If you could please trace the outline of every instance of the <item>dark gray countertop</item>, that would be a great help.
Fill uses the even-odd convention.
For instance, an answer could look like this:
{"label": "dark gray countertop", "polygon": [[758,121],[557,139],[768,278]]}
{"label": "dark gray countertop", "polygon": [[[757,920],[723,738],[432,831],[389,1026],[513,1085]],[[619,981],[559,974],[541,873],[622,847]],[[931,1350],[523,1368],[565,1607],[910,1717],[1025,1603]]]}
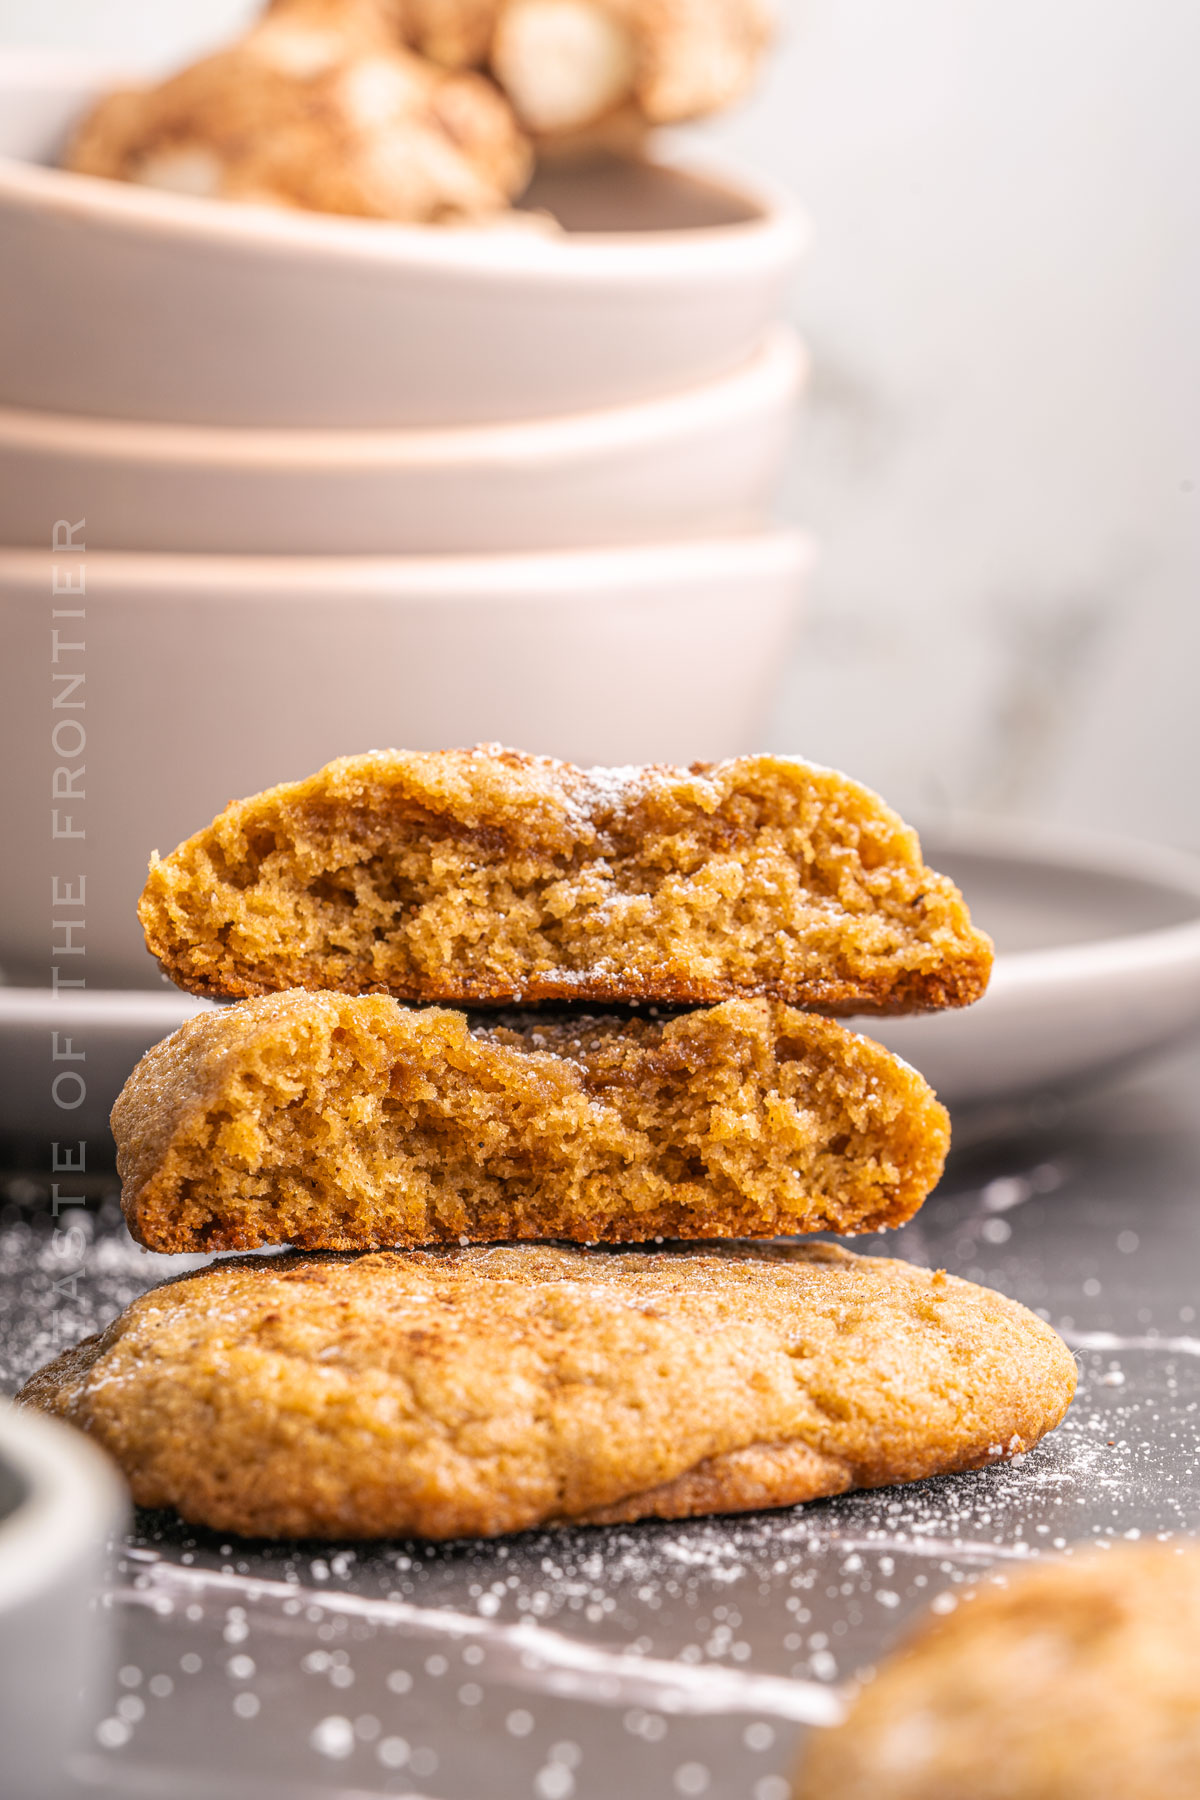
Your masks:
{"label": "dark gray countertop", "polygon": [[[738,1519],[536,1534],[490,1544],[260,1547],[192,1533],[165,1516],[141,1515],[107,1598],[119,1636],[119,1674],[86,1777],[121,1795],[423,1795],[435,1800],[675,1800],[783,1800],[805,1729],[837,1706],[839,1685],[878,1657],[936,1596],[1084,1540],[1200,1530],[1200,1053],[1193,1052],[1101,1096],[1029,1116],[1003,1140],[956,1151],[943,1187],[908,1228],[855,1246],[938,1265],[1016,1296],[1060,1327],[1080,1357],[1080,1391],[1062,1428],[1018,1465]],[[10,1174],[0,1226],[0,1384],[11,1390],[39,1363],[105,1320],[179,1261],[144,1256],[122,1235],[104,1176],[91,1183],[98,1210],[86,1245],[54,1249],[37,1178]]]}

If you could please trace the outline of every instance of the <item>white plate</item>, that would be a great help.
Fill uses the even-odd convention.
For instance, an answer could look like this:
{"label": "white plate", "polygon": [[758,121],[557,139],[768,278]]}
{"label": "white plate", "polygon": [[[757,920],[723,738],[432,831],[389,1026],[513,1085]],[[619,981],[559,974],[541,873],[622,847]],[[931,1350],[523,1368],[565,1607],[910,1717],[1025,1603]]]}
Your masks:
{"label": "white plate", "polygon": [[[1020,828],[976,824],[924,835],[927,858],[961,882],[979,922],[996,936],[999,952],[989,994],[970,1010],[909,1019],[857,1022],[923,1070],[950,1106],[962,1109],[1076,1088],[1158,1051],[1200,1026],[1200,861],[1156,848],[1064,839]],[[142,1051],[206,1004],[164,987],[156,991],[95,993],[54,999],[43,990],[0,989],[0,1129],[68,1140],[103,1135],[108,1107]],[[48,1036],[51,1028],[72,1036],[86,1051],[87,1096],[76,1111],[57,1111],[52,1103]]]}
{"label": "white plate", "polygon": [[677,391],[737,367],[777,317],[806,232],[791,200],[718,160],[656,148],[653,162],[612,161],[583,173],[541,175],[527,198],[561,218],[563,233],[409,226],[192,198],[50,168],[74,119],[113,78],[72,62],[9,51],[0,55],[0,267],[21,270],[0,308],[0,399],[9,406],[122,418],[220,425],[343,427],[454,425],[529,418],[624,404]]}
{"label": "white plate", "polygon": [[994,936],[998,954],[989,988],[981,1002],[964,1011],[858,1024],[922,1071],[951,1107],[963,1108],[1069,1090],[1115,1072],[1200,1027],[1200,860],[1170,850],[1008,824],[978,822],[921,834],[927,861],[959,882],[977,922]]}

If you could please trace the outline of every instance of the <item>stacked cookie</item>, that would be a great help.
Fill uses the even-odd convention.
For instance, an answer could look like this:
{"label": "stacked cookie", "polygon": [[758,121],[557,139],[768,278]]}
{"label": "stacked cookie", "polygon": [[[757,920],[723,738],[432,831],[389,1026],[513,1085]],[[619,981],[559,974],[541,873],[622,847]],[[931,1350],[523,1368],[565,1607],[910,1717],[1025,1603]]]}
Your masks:
{"label": "stacked cookie", "polygon": [[548,1522],[601,1522],[765,1506],[980,1465],[1027,1448],[1060,1419],[1074,1390],[1074,1361],[1053,1330],[1008,1299],[943,1275],[822,1245],[754,1247],[745,1238],[876,1229],[911,1217],[939,1176],[949,1137],[945,1112],[913,1070],[825,1015],[969,1003],[985,987],[991,954],[952,883],[922,865],[916,836],[872,794],[833,772],[770,756],[678,769],[590,770],[486,747],[462,753],[369,753],[231,806],[152,871],[139,909],[149,946],[176,982],[239,1004],[198,1017],[141,1061],[113,1110],[126,1217],[139,1242],[169,1252],[301,1246],[305,1253],[213,1265],[145,1296],[108,1330],[35,1376],[24,1398],[77,1421],[115,1451],[139,1499],[223,1530],[272,1535],[488,1534]]}

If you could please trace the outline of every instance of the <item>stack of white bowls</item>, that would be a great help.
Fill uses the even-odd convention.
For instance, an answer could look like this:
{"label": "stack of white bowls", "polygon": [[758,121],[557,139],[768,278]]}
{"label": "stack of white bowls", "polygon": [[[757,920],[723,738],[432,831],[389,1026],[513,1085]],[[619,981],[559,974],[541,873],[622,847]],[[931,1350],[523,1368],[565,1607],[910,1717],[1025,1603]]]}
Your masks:
{"label": "stack of white bowls", "polygon": [[[806,543],[768,523],[805,359],[779,313],[804,233],[792,205],[760,184],[664,150],[649,165],[615,161],[540,175],[530,198],[567,230],[427,229],[229,205],[68,175],[51,166],[71,122],[110,75],[11,55],[0,66],[0,263],[9,271],[0,322],[0,623],[6,654],[0,741],[18,889],[3,918],[0,958],[11,979],[44,962],[49,885],[64,857],[48,835],[49,654],[53,567],[86,578],[86,650],[69,653],[86,673],[87,712],[86,721],[90,977],[117,986],[154,980],[132,909],[152,846],[167,850],[235,795],[308,772],[335,755],[387,743],[419,748],[496,739],[586,763],[695,759],[755,748],[793,624]],[[67,549],[53,550],[56,521],[83,521]]]}

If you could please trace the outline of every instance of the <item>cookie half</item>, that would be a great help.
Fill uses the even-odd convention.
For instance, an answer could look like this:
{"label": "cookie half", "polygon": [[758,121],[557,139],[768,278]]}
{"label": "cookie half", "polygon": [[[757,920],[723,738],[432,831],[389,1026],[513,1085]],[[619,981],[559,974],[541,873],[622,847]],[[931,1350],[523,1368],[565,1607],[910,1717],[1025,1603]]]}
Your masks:
{"label": "cookie half", "polygon": [[138,1241],[158,1251],[229,1250],[290,1243],[309,1249],[351,1249],[520,1238],[625,1241],[875,1230],[910,1217],[940,1176],[950,1134],[948,1117],[921,1076],[880,1046],[829,1021],[764,1000],[736,1001],[670,1018],[514,1015],[504,1024],[445,1009],[408,1008],[387,997],[312,994],[298,990],[199,1015],[144,1056],[112,1111],[126,1220]]}
{"label": "cookie half", "polygon": [[197,993],[234,998],[295,987],[345,992],[384,991],[409,1000],[502,1003],[548,1001],[707,1003],[757,993],[828,1012],[892,1012],[968,1004],[985,990],[993,952],[952,883],[923,865],[917,835],[868,790],[829,770],[787,758],[760,756],[694,766],[591,770],[488,746],[440,753],[374,752],[334,762],[310,778],[233,803],[207,828],[152,866],[138,910],[148,946],[174,981]]}
{"label": "cookie half", "polygon": [[1196,1800],[1200,1783],[1200,1548],[1189,1541],[1112,1548],[1015,1574],[1003,1586],[982,1588],[952,1612],[924,1626],[903,1650],[883,1663],[840,1728],[811,1736],[796,1800],[1112,1800]]}
{"label": "cookie half", "polygon": [[123,1466],[138,1504],[176,1508],[188,1521],[251,1536],[485,1536],[550,1523],[596,1523],[754,1509],[980,1466],[1028,1448],[1060,1420],[1074,1392],[1075,1362],[1053,1329],[1008,1298],[941,1273],[819,1244],[783,1249],[742,1246],[640,1253],[529,1245],[324,1257],[261,1258],[217,1264],[141,1296],[109,1328],[34,1375],[20,1398],[83,1427]]}
{"label": "cookie half", "polygon": [[524,189],[532,169],[532,149],[507,102],[491,82],[471,72],[450,73],[407,51],[394,37],[386,7],[347,4],[319,7],[272,6],[240,39],[150,86],[113,92],[100,100],[75,131],[64,162],[74,171],[197,196],[415,223],[507,220],[509,202]]}

